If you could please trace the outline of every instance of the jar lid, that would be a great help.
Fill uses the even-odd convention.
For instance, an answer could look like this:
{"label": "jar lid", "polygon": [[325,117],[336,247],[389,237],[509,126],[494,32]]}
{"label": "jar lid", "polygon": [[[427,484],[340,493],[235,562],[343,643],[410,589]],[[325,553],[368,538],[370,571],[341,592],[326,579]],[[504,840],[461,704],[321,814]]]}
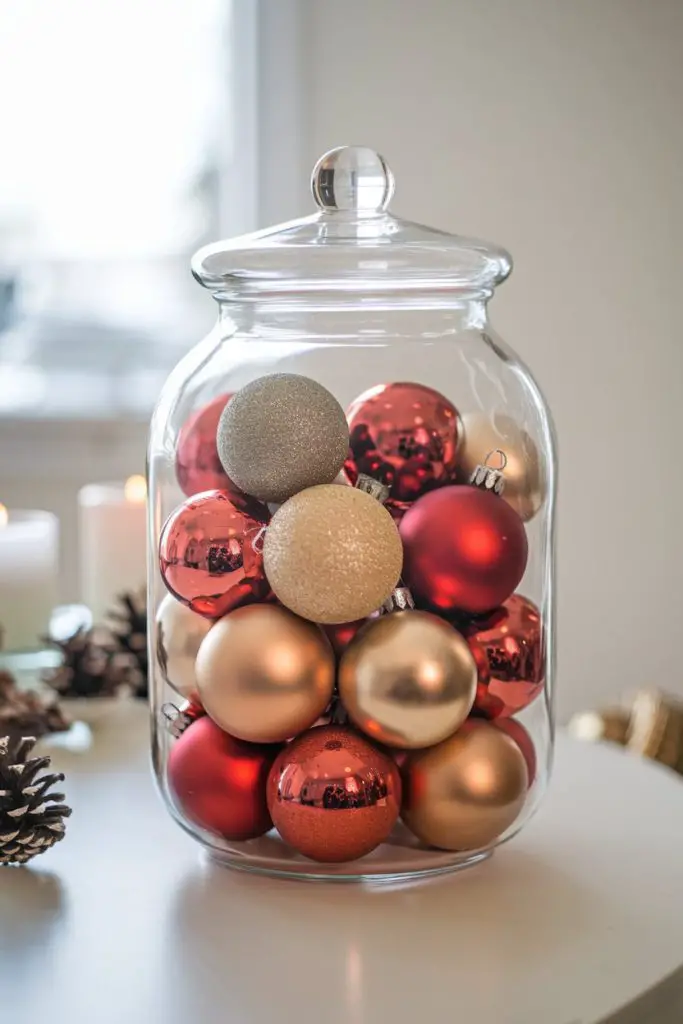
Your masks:
{"label": "jar lid", "polygon": [[350,146],[333,149],[320,158],[311,175],[311,190],[319,211],[311,216],[201,248],[191,262],[194,278],[221,297],[239,299],[318,293],[357,292],[367,295],[406,292],[442,293],[451,292],[490,295],[494,287],[508,276],[512,268],[511,256],[503,249],[481,241],[443,232],[392,216],[387,209],[394,192],[394,176],[383,157],[367,147]]}

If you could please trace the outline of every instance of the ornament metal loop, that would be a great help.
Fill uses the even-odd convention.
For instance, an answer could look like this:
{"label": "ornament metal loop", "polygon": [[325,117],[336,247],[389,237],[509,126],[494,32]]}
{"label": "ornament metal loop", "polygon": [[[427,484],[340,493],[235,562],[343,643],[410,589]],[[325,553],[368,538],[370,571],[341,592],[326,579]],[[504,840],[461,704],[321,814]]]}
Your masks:
{"label": "ornament metal loop", "polygon": [[188,713],[192,707],[191,702],[186,702],[180,707],[171,702],[167,702],[162,705],[160,712],[160,718],[164,726],[171,735],[175,738],[179,738],[191,724],[199,717],[195,714]]}
{"label": "ornament metal loop", "polygon": [[260,529],[252,541],[252,550],[258,554],[262,554],[265,541],[265,537],[267,528],[264,524]]}
{"label": "ornament metal loop", "polygon": [[415,606],[413,598],[409,588],[401,586],[394,589],[390,596],[384,603],[381,610],[381,614],[388,614],[397,611],[413,610]]}
{"label": "ornament metal loop", "polygon": [[[497,448],[490,451],[485,458],[483,464],[478,464],[472,472],[469,483],[481,489],[491,491],[498,495],[503,493],[505,482],[503,474],[508,462],[507,456],[503,450]],[[499,455],[501,464],[499,468],[495,468],[489,465],[489,460],[495,455]]]}
{"label": "ornament metal loop", "polygon": [[360,473],[355,485],[356,489],[363,491],[384,505],[390,494],[390,488],[382,482],[366,474]]}

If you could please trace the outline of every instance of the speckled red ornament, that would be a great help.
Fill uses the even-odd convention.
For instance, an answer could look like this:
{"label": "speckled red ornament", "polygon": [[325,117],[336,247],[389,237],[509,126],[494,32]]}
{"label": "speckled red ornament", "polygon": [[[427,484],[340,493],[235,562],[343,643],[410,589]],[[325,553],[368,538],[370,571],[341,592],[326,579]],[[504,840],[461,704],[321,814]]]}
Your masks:
{"label": "speckled red ornament", "polygon": [[350,435],[350,450],[344,469],[354,485],[359,473],[364,473],[386,484],[391,490],[386,504],[389,509],[400,512],[427,492],[455,481],[460,425],[458,412],[449,400],[433,389],[418,383],[396,382],[377,386],[360,395],[347,410]]}
{"label": "speckled red ornament", "polygon": [[263,560],[257,540],[263,524],[237,508],[225,492],[215,490],[206,492],[186,501],[172,513],[162,530],[159,553],[161,574],[169,591],[194,611],[209,618],[217,618],[242,605],[263,599],[269,594],[269,588],[263,572]]}
{"label": "speckled red ornament", "polygon": [[489,718],[508,717],[528,706],[543,689],[545,674],[545,659],[541,616],[536,606],[522,595],[514,594],[499,608],[483,619],[471,621],[463,630],[477,664],[478,679],[475,709]]}
{"label": "speckled red ornament", "polygon": [[231,840],[244,840],[261,835],[270,829],[272,824],[266,801],[266,784],[269,771],[281,747],[276,745],[256,745],[237,740],[224,732],[207,716],[199,719],[187,728],[171,748],[168,763],[168,783],[174,800],[187,818],[207,831]]}
{"label": "speckled red ornament", "polygon": [[505,602],[521,580],[527,563],[528,547],[524,526],[518,514],[496,494],[471,486],[447,486],[422,497],[405,513],[399,526],[404,548],[403,580],[412,592],[416,605],[447,615],[462,613],[475,615],[490,611]]}
{"label": "speckled red ornament", "polygon": [[347,727],[331,725],[313,728],[288,745],[274,763],[268,779],[267,792],[268,807],[274,823],[284,840],[304,855],[320,862],[344,862],[364,856],[387,839],[398,817],[401,798],[401,782],[398,768],[392,759]]}

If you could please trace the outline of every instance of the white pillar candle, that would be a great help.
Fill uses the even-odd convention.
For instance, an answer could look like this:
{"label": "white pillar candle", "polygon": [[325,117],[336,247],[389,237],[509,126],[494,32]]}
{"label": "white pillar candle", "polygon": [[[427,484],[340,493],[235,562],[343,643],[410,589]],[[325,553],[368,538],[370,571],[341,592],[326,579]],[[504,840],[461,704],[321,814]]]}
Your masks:
{"label": "white pillar candle", "polygon": [[0,504],[0,646],[6,650],[31,650],[41,646],[40,637],[47,635],[52,612],[57,602],[58,576],[58,520],[52,513],[41,511],[9,511]]}
{"label": "white pillar candle", "polygon": [[124,483],[100,484],[87,485],[80,490],[78,498],[79,510],[79,540],[81,599],[91,611],[95,623],[102,622],[121,593],[140,590],[145,584],[147,575],[146,552],[146,488],[144,477],[133,476]]}

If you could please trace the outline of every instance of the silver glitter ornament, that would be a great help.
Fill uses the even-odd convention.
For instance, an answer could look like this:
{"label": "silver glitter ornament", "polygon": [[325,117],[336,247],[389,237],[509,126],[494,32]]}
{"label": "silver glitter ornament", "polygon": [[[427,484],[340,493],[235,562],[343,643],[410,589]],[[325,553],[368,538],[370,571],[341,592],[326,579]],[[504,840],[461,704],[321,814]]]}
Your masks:
{"label": "silver glitter ornament", "polygon": [[246,493],[266,502],[283,502],[294,494],[312,485],[332,483],[340,470],[348,453],[349,435],[344,411],[332,394],[318,382],[302,375],[279,373],[261,377],[242,388],[229,401],[220,418],[217,434],[217,448],[222,465],[234,483]]}

